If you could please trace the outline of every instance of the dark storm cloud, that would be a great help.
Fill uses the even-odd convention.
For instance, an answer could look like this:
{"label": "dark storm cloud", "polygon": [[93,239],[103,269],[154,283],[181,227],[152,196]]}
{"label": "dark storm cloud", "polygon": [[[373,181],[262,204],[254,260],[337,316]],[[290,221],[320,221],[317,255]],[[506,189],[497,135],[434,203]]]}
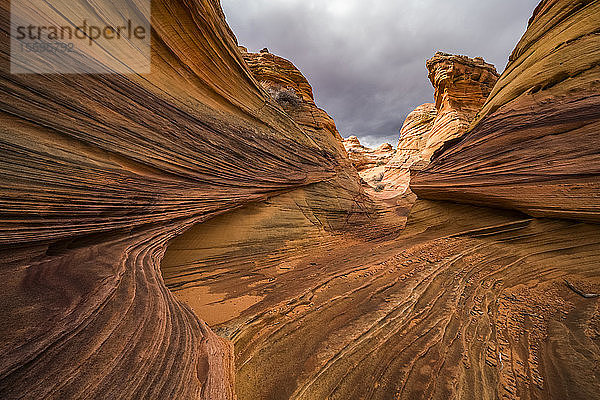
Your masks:
{"label": "dark storm cloud", "polygon": [[509,55],[524,32],[537,0],[373,0],[369,2],[362,0],[222,0],[223,8],[240,44],[255,52],[266,46],[273,53],[291,60],[309,80],[315,92],[317,104],[333,116],[343,136],[358,135],[365,144],[375,145],[388,141],[395,145],[398,131],[408,113],[421,103],[433,101],[433,90],[427,77],[425,61],[438,51],[484,57],[486,61],[495,64],[499,72],[503,71]]}

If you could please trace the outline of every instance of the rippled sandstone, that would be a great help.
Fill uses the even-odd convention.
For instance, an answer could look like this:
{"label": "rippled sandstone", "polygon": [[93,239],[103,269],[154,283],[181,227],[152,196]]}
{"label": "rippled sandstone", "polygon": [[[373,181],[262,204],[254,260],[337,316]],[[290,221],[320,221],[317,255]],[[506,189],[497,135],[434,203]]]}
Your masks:
{"label": "rippled sandstone", "polygon": [[[600,229],[597,225],[563,220],[539,219],[513,211],[422,200],[394,205],[366,197],[331,125],[306,118],[312,105],[305,96],[296,111],[271,88],[282,79],[298,93],[304,93],[294,67],[275,74],[266,54],[264,78],[246,63],[216,1],[154,2],[152,75],[111,75],[21,76],[0,72],[0,151],[0,263],[3,279],[0,337],[0,397],[8,399],[144,398],[155,399],[373,399],[498,399],[587,399],[599,397],[600,381],[594,372],[600,359],[599,298],[580,295],[600,293]],[[487,128],[457,152],[450,144],[416,182],[420,194],[493,204],[501,196],[537,197],[548,182],[564,180],[566,175],[541,175],[561,166],[573,171],[596,165],[595,145],[584,159],[560,158],[563,146],[572,151],[583,138],[594,145],[589,129],[596,128],[595,66],[567,78],[569,89],[540,86],[541,103],[523,102],[518,87],[536,87],[546,70],[524,68],[535,54],[563,55],[571,67],[587,63],[597,53],[598,1],[576,2],[542,1],[513,57],[512,71],[495,90],[477,126]],[[560,210],[592,204],[597,174],[571,173],[568,189],[580,184],[581,193],[557,191]],[[539,192],[525,190],[534,149],[559,164],[538,164]],[[454,164],[457,171],[473,169],[475,185],[454,185],[444,172]],[[506,173],[507,163],[517,167],[524,180],[506,174],[511,186],[484,179]],[[514,136],[529,132],[532,141],[514,147]],[[557,45],[556,41],[582,30],[589,33]],[[7,40],[0,49],[5,65],[9,54]],[[7,23],[9,6],[5,0],[0,9]],[[485,196],[471,198],[473,187],[480,187]],[[470,155],[469,162],[458,162],[462,150]],[[431,180],[440,165],[440,183]],[[534,140],[540,131],[546,147]]]}
{"label": "rippled sandstone", "polygon": [[397,193],[404,193],[408,187],[410,178],[410,168],[417,163],[426,162],[423,158],[429,136],[437,116],[437,110],[434,103],[427,103],[418,107],[408,115],[400,131],[400,136],[395,155],[386,163],[383,179],[387,189]]}

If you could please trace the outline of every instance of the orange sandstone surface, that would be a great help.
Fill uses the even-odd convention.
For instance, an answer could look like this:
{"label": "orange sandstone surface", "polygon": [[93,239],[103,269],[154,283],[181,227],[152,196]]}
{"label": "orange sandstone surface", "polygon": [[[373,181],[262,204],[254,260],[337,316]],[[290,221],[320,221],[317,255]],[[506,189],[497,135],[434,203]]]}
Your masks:
{"label": "orange sandstone surface", "polygon": [[[216,0],[153,1],[152,73],[148,75],[13,75],[0,71],[0,227],[0,266],[3,278],[0,337],[0,398],[5,399],[433,399],[588,399],[600,397],[600,322],[600,227],[596,224],[598,203],[598,123],[599,1],[544,0],[540,3],[507,68],[494,87],[494,69],[480,60],[438,54],[428,63],[436,90],[436,107],[427,104],[410,115],[403,129],[405,143],[390,160],[401,170],[432,160],[410,180],[413,193],[388,199],[365,186],[346,151],[332,119],[315,105],[310,84],[290,62],[265,51],[254,55],[240,48]],[[0,7],[6,40],[10,6],[5,0]],[[9,40],[0,46],[4,66],[9,62]]]}
{"label": "orange sandstone surface", "polygon": [[509,63],[468,133],[446,144],[429,167],[412,179],[411,188],[421,197],[489,205],[520,210],[533,216],[570,218],[600,223],[600,137],[598,133],[600,125],[600,37],[600,1],[542,1],[529,23],[529,27],[511,55]]}
{"label": "orange sandstone surface", "polygon": [[409,187],[411,169],[420,169],[427,165],[433,155],[443,144],[464,134],[491,92],[499,76],[493,65],[486,63],[481,57],[472,58],[438,52],[426,63],[430,81],[435,91],[434,98],[435,103],[427,103],[418,107],[408,115],[401,130],[396,153],[386,167],[382,181],[388,191],[402,193]]}

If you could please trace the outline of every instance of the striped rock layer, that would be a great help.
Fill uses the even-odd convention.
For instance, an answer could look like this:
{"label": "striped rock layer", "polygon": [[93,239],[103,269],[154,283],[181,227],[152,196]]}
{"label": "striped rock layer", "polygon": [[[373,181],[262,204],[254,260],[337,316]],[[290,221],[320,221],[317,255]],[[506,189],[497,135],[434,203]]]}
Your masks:
{"label": "striped rock layer", "polygon": [[514,50],[507,66],[475,121],[471,130],[459,139],[447,143],[429,167],[412,179],[411,189],[422,198],[449,200],[517,209],[534,216],[569,218],[595,222],[600,220],[600,116],[600,0],[579,1],[545,0],[537,7],[526,32]]}
{"label": "striped rock layer", "polygon": [[[9,399],[117,398],[122,399],[233,399],[233,365],[231,344],[215,335],[185,304],[176,300],[163,281],[159,267],[168,242],[193,225],[246,204],[295,189],[325,182],[318,190],[321,201],[305,200],[305,208],[322,219],[333,214],[331,226],[346,225],[367,212],[356,175],[346,174],[348,162],[339,140],[328,129],[303,129],[267,93],[247,67],[217,0],[156,1],[152,5],[152,73],[145,75],[11,75],[5,67],[0,74],[0,268],[3,278],[0,337],[0,398]],[[9,1],[0,2],[3,28],[0,57],[4,66],[9,65]],[[105,11],[99,2],[96,10],[100,16]]]}

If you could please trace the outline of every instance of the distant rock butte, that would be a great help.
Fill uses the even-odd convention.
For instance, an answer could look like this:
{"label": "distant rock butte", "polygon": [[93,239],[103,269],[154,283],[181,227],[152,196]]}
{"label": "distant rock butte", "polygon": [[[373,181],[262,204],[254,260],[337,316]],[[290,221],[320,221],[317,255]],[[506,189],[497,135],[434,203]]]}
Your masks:
{"label": "distant rock butte", "polygon": [[408,167],[418,161],[422,160],[425,148],[431,131],[434,125],[438,112],[434,103],[427,103],[418,107],[408,115],[400,131],[400,138],[397,147],[397,152],[394,157],[390,162],[390,166],[404,167]]}
{"label": "distant rock butte", "polygon": [[349,138],[342,140],[350,159],[355,167],[359,172],[376,167],[385,165],[391,158],[395,152],[394,148],[388,143],[384,143],[374,149],[362,145],[356,136],[350,136]]}
{"label": "distant rock butte", "polygon": [[[600,222],[600,122],[600,17],[600,1],[575,2],[564,0],[544,0],[537,7],[526,32],[512,53],[508,65],[473,124],[473,128],[461,138],[447,143],[429,167],[415,176],[411,183],[412,190],[422,198],[458,201],[520,210],[534,216],[569,218]],[[437,81],[437,68],[433,68],[433,80]]]}

